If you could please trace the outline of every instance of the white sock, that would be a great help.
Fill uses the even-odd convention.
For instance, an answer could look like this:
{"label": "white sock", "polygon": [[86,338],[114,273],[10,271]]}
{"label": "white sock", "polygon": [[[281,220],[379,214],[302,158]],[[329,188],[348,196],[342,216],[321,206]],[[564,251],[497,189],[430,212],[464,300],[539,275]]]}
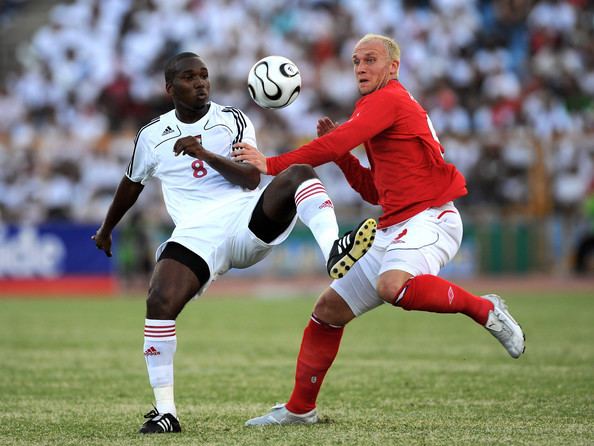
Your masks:
{"label": "white sock", "polygon": [[319,179],[311,179],[302,183],[295,192],[295,200],[297,213],[302,222],[308,227],[314,236],[327,262],[334,242],[338,238],[339,230],[333,204],[322,183]]}
{"label": "white sock", "polygon": [[170,413],[177,417],[174,400],[173,383],[174,385],[173,370],[173,360],[177,345],[176,336],[175,320],[163,320],[145,319],[144,336],[144,354],[150,383],[153,389],[156,403],[156,407],[159,413]]}

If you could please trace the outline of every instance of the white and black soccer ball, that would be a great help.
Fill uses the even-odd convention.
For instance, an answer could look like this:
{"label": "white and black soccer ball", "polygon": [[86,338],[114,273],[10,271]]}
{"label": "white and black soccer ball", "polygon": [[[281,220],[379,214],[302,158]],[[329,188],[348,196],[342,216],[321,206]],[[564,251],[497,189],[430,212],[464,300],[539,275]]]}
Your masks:
{"label": "white and black soccer ball", "polygon": [[300,93],[301,85],[301,76],[298,68],[292,61],[285,57],[272,55],[264,58],[260,60],[250,69],[248,77],[248,90],[253,100],[259,105],[264,108],[273,109],[277,109],[285,107],[293,103]]}

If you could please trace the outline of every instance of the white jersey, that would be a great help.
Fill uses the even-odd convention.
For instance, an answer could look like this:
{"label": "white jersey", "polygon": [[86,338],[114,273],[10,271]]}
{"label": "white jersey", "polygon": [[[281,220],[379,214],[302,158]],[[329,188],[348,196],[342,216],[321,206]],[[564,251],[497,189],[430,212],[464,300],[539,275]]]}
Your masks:
{"label": "white jersey", "polygon": [[208,217],[209,213],[226,206],[235,206],[257,194],[259,190],[248,190],[231,183],[204,161],[185,155],[174,156],[173,148],[175,143],[180,137],[191,136],[198,138],[205,149],[224,157],[231,159],[232,144],[243,141],[256,147],[255,130],[251,122],[244,113],[235,108],[227,107],[211,102],[209,110],[199,121],[189,124],[180,121],[173,110],[156,118],[140,129],[136,137],[133,154],[125,175],[132,181],[144,184],[151,177],[158,178],[161,182],[166,208],[176,227],[194,227],[197,219]]}

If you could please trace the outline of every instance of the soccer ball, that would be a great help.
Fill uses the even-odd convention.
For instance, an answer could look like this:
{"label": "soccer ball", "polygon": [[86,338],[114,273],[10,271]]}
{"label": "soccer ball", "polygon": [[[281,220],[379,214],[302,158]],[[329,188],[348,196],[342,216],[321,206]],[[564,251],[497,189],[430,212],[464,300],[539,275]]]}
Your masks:
{"label": "soccer ball", "polygon": [[284,108],[294,102],[300,92],[301,86],[301,78],[299,70],[295,64],[290,60],[281,56],[269,56],[260,60],[250,69],[248,77],[248,90],[253,100],[263,108],[274,109]]}

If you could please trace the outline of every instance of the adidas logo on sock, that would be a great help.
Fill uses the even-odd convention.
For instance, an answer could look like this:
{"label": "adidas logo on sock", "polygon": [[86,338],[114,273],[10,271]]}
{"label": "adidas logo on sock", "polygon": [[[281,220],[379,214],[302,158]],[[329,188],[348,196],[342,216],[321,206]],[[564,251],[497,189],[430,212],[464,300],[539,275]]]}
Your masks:
{"label": "adidas logo on sock", "polygon": [[319,206],[319,209],[328,208],[334,208],[332,201],[329,199],[325,201]]}
{"label": "adidas logo on sock", "polygon": [[144,356],[155,356],[160,355],[160,353],[154,346],[150,346],[144,353]]}
{"label": "adidas logo on sock", "polygon": [[174,132],[174,130],[169,126],[167,126],[163,132],[162,135],[163,136],[167,135]]}

